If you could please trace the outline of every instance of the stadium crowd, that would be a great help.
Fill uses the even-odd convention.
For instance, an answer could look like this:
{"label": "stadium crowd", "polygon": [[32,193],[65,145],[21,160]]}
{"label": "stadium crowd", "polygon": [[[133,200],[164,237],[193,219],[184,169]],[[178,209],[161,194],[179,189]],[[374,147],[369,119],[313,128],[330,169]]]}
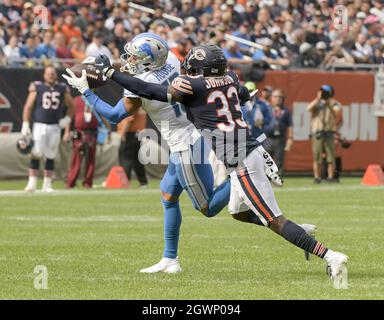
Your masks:
{"label": "stadium crowd", "polygon": [[[347,67],[357,63],[372,64],[380,64],[384,62],[384,0],[249,0],[184,0],[134,1],[138,4],[155,10],[152,14],[130,8],[128,1],[107,0],[103,1],[87,0],[38,0],[34,1],[4,0],[0,6],[0,57],[2,64],[35,66],[37,58],[44,62],[55,58],[80,60],[89,55],[106,54],[117,61],[124,50],[124,45],[137,34],[147,31],[152,31],[166,38],[173,51],[181,60],[193,45],[209,41],[218,44],[223,48],[231,66],[240,71],[245,80],[250,79],[256,81],[261,77],[259,70],[267,69],[306,68],[320,68],[329,69],[335,64]],[[344,5],[347,18],[341,28],[335,28],[335,10],[336,5]],[[226,38],[225,33],[260,44],[257,48]],[[183,19],[183,25],[176,21],[163,18],[163,13]]]}

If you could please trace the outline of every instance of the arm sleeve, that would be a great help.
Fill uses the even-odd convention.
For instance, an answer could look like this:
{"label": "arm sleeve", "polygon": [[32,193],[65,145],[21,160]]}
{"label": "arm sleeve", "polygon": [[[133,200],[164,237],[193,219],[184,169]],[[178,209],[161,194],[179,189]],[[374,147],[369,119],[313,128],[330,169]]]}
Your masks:
{"label": "arm sleeve", "polygon": [[166,102],[170,101],[172,99],[168,99],[168,86],[159,84],[149,83],[135,77],[128,76],[116,70],[113,74],[111,79],[113,80],[126,89],[135,94],[141,97],[151,100],[155,100],[159,101]]}
{"label": "arm sleeve", "polygon": [[101,99],[94,93],[88,88],[83,94],[88,102],[94,110],[107,119],[111,123],[115,124],[119,122],[130,115],[125,109],[124,98],[120,99],[118,103],[113,107]]}

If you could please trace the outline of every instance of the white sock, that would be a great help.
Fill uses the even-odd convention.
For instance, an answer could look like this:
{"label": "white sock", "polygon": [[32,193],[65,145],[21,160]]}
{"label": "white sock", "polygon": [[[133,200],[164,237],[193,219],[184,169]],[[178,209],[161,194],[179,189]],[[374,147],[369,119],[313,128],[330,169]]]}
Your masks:
{"label": "white sock", "polygon": [[330,262],[331,261],[334,254],[335,253],[331,250],[329,248],[326,254],[325,254],[324,258],[329,264]]}
{"label": "white sock", "polygon": [[28,186],[31,187],[36,188],[37,184],[37,176],[29,176],[28,182]]}
{"label": "white sock", "polygon": [[50,177],[44,177],[43,184],[43,188],[51,188],[52,186],[52,178]]}

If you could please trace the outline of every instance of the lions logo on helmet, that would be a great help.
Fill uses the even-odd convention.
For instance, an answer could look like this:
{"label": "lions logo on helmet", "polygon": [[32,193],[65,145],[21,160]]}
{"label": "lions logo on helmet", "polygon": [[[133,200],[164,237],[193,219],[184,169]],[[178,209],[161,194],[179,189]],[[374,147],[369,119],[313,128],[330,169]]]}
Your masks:
{"label": "lions logo on helmet", "polygon": [[30,153],[33,147],[33,141],[31,137],[23,137],[17,140],[17,148],[20,153],[25,155]]}
{"label": "lions logo on helmet", "polygon": [[169,48],[165,40],[164,40],[158,35],[150,33],[142,33],[133,38],[131,42],[127,43],[124,47],[125,53],[121,55],[121,60],[126,63],[119,69],[123,72],[127,72],[133,75],[137,75],[162,67],[165,63],[168,56]]}

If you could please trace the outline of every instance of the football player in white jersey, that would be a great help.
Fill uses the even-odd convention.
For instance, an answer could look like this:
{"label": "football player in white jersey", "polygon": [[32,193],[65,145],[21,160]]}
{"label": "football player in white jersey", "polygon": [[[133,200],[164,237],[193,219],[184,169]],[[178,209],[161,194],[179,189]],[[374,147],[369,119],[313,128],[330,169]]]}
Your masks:
{"label": "football player in white jersey", "polygon": [[[158,264],[140,271],[145,273],[162,272],[174,273],[181,271],[177,254],[181,215],[179,203],[179,197],[182,191],[186,190],[195,208],[208,217],[212,217],[221,211],[229,201],[230,187],[229,179],[213,191],[213,173],[208,159],[209,149],[202,137],[195,127],[187,118],[184,112],[180,112],[180,105],[155,101],[140,97],[126,90],[124,92],[124,97],[113,107],[104,102],[89,89],[84,70],[83,74],[83,83],[79,85],[72,81],[77,77],[67,68],[67,72],[72,76],[63,75],[70,85],[78,89],[97,112],[106,117],[111,123],[117,123],[141,107],[146,111],[169,146],[171,153],[168,167],[160,184],[162,195],[162,202],[164,209],[164,234],[165,246],[162,259]],[[180,63],[176,56],[170,51],[166,42],[159,36],[149,33],[144,33],[137,36],[125,46],[126,53],[121,57],[125,64],[121,70],[149,82],[160,84],[170,84],[180,73]],[[94,62],[97,66],[97,59],[89,57],[83,63]]]}

